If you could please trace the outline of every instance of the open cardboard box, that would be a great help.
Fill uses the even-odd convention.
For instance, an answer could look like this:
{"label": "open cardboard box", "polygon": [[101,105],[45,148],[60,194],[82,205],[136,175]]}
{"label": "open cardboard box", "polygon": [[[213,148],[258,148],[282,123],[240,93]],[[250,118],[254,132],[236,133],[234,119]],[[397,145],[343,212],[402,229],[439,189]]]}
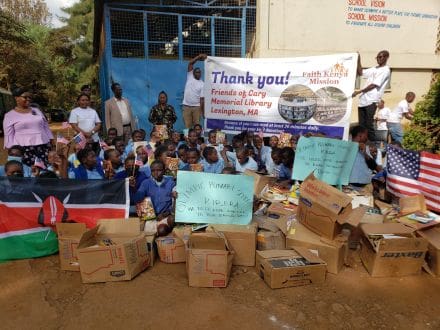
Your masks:
{"label": "open cardboard box", "polygon": [[426,260],[429,267],[433,274],[440,277],[440,225],[423,230],[417,231],[417,235],[425,239],[428,243],[428,251],[426,256]]}
{"label": "open cardboard box", "polygon": [[300,195],[299,206],[297,212],[297,219],[302,224],[319,235],[333,240],[342,230],[342,225],[348,224],[356,228],[366,211],[360,207],[353,210],[351,204],[352,198],[337,189],[318,179],[312,173],[305,179],[300,188]]}
{"label": "open cardboard box", "polygon": [[326,269],[326,263],[306,248],[300,247],[294,247],[294,250],[279,250],[257,251],[256,264],[256,270],[259,275],[272,289],[306,285],[311,284],[321,283],[325,281]]}
{"label": "open cardboard box", "polygon": [[156,238],[156,243],[160,260],[165,263],[181,263],[186,262],[186,244],[191,234],[191,227],[182,227],[180,228],[176,227],[169,235],[162,237]]}
{"label": "open cardboard box", "polygon": [[245,175],[252,176],[254,179],[254,195],[258,197],[259,197],[262,191],[267,184],[271,184],[276,182],[277,178],[267,175],[260,174],[250,170],[246,169],[244,172]]}
{"label": "open cardboard box", "polygon": [[288,232],[291,224],[291,219],[286,216],[281,216],[272,214],[269,216],[264,216],[262,215],[253,217],[252,223],[256,224],[259,229],[257,236],[257,250],[280,250],[285,249],[285,236]]}
{"label": "open cardboard box", "polygon": [[427,249],[428,243],[424,238],[416,237],[413,229],[400,223],[385,223],[381,224],[361,224],[362,237],[360,259],[372,277],[385,277],[415,275],[420,274]]}
{"label": "open cardboard box", "polygon": [[77,247],[80,241],[82,234],[87,231],[86,225],[83,223],[56,223],[56,226],[58,238],[59,250],[60,266],[61,270],[74,271],[80,271],[78,258],[77,253]]}
{"label": "open cardboard box", "polygon": [[255,266],[256,241],[257,229],[255,225],[228,225],[216,224],[214,225],[209,225],[206,230],[208,232],[220,232],[224,235],[227,240],[230,247],[234,252],[233,265],[246,266]]}
{"label": "open cardboard box", "polygon": [[84,233],[81,238],[78,247],[77,252],[80,265],[80,270],[83,283],[88,283],[114,281],[130,280],[147,268],[150,264],[150,256],[147,252],[146,248],[147,244],[145,234],[146,233],[140,232],[140,225],[139,220],[111,219],[107,220],[99,220],[96,227]]}
{"label": "open cardboard box", "polygon": [[336,240],[330,240],[320,236],[299,223],[291,229],[289,234],[286,238],[286,246],[289,250],[295,247],[302,247],[316,251],[319,257],[327,263],[327,271],[330,273],[337,274],[343,268],[345,256],[346,246],[347,242]]}
{"label": "open cardboard box", "polygon": [[189,240],[188,245],[186,264],[189,286],[194,287],[227,287],[234,257],[234,253],[230,247],[226,239],[221,233],[201,233],[199,234],[192,234]]}
{"label": "open cardboard box", "polygon": [[[428,228],[438,225],[440,222],[440,216],[436,216],[434,213],[430,213],[427,209],[425,201],[425,197],[422,195],[416,195],[414,196],[400,198],[399,203],[400,211],[398,221],[417,230]],[[427,215],[430,214],[436,219],[428,222],[421,222],[411,219],[411,216],[416,215]]]}

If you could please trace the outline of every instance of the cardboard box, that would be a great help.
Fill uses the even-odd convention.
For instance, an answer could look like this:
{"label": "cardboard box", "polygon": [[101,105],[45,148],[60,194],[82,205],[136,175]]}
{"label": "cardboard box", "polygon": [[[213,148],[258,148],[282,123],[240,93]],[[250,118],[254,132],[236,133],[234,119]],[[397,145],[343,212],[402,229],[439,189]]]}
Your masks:
{"label": "cardboard box", "polygon": [[84,233],[81,238],[78,247],[77,252],[80,265],[80,270],[83,283],[87,283],[130,280],[149,266],[151,261],[146,249],[147,243],[145,233],[140,232],[140,227],[139,220],[111,219],[113,220],[99,220],[96,227]]}
{"label": "cardboard box", "polygon": [[191,235],[188,245],[186,264],[189,283],[190,287],[227,287],[232,266],[232,261],[234,257],[233,251],[229,248],[227,240],[219,234],[211,233],[205,233],[203,234],[195,234]]}
{"label": "cardboard box", "polygon": [[321,283],[325,281],[326,267],[325,262],[306,248],[299,247],[295,247],[295,250],[281,250],[257,251],[256,266],[257,272],[260,276],[272,289]]}
{"label": "cardboard box", "polygon": [[286,235],[288,232],[290,228],[292,221],[292,219],[288,217],[283,216],[274,218],[271,216],[266,216],[260,215],[262,216],[254,216],[252,220],[252,224],[254,224],[260,229],[262,229],[273,232],[281,231]]}
{"label": "cardboard box", "polygon": [[[440,217],[433,213],[428,211],[426,206],[425,199],[426,198],[422,195],[409,196],[411,197],[400,198],[399,202],[399,206],[400,212],[397,221],[413,228],[416,230],[421,230],[436,226],[436,225],[440,224]],[[422,215],[428,215],[432,216],[433,221],[425,222],[420,222],[416,220],[411,219],[411,216],[420,216]]]}
{"label": "cardboard box", "polygon": [[386,223],[382,224],[362,224],[361,227],[362,234],[360,258],[370,275],[374,277],[403,276],[420,274],[428,246],[428,242],[423,238],[417,238],[414,234],[414,230],[400,223]]}
{"label": "cardboard box", "polygon": [[267,215],[277,215],[281,217],[283,216],[287,216],[287,217],[291,216],[296,215],[297,210],[298,206],[291,204],[286,204],[278,202],[274,202],[268,207],[267,211]]}
{"label": "cardboard box", "polygon": [[426,255],[426,259],[427,263],[433,274],[440,277],[440,226],[436,226],[425,230],[417,231],[417,234],[428,242],[428,251]]}
{"label": "cardboard box", "polygon": [[256,241],[257,229],[255,225],[216,225],[209,225],[206,230],[208,232],[222,232],[227,240],[230,247],[234,252],[233,265],[246,266],[255,266]]}
{"label": "cardboard box", "polygon": [[300,196],[299,205],[297,213],[297,217],[298,221],[316,233],[329,239],[332,239],[341,232],[342,225],[346,223],[356,227],[363,215],[364,209],[358,208],[353,210],[351,206],[352,198],[348,196],[344,193],[320,180],[316,179],[312,173],[305,179],[300,188]]}
{"label": "cardboard box", "polygon": [[249,170],[245,170],[244,173],[245,175],[252,176],[254,179],[254,195],[259,196],[264,187],[268,184],[271,184],[276,182],[277,178],[271,176],[259,174],[253,171]]}
{"label": "cardboard box", "polygon": [[280,230],[275,232],[263,230],[259,230],[257,234],[257,250],[261,251],[268,250],[281,250],[286,248],[286,236]]}
{"label": "cardboard box", "polygon": [[81,238],[82,234],[87,231],[86,225],[83,223],[56,223],[58,238],[60,265],[61,270],[74,271],[80,271],[79,267],[79,263],[77,255],[77,247]]}
{"label": "cardboard box", "polygon": [[165,263],[181,263],[186,262],[186,243],[188,240],[191,233],[191,227],[183,227],[181,228],[174,228],[172,233],[164,237],[159,237],[156,239],[156,243],[160,260]]}
{"label": "cardboard box", "polygon": [[424,212],[428,211],[427,210],[424,196],[420,194],[421,195],[417,195],[406,197],[404,197],[399,199],[399,203],[400,215],[405,215],[419,211]]}
{"label": "cardboard box", "polygon": [[365,211],[364,215],[360,221],[360,223],[383,223],[385,219],[385,216],[381,213],[380,209],[372,207],[361,205],[363,206],[359,206],[365,210]]}
{"label": "cardboard box", "polygon": [[303,247],[317,252],[319,257],[327,263],[327,271],[330,273],[337,274],[343,268],[344,264],[345,254],[347,246],[346,247],[347,242],[326,239],[311,231],[304,226],[298,223],[288,236],[286,238],[286,246],[289,250],[295,247]]}

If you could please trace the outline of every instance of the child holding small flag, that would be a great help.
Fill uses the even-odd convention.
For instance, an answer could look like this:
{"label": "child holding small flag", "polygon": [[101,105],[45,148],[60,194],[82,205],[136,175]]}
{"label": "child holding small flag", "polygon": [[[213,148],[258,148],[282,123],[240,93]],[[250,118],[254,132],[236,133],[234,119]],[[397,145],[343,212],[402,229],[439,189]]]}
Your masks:
{"label": "child holding small flag", "polygon": [[130,205],[135,205],[134,196],[137,191],[141,185],[148,177],[145,172],[141,172],[139,169],[139,164],[141,164],[140,158],[138,159],[131,155],[126,158],[125,163],[125,169],[117,173],[114,177],[114,179],[118,179],[120,180],[124,179],[129,178]]}

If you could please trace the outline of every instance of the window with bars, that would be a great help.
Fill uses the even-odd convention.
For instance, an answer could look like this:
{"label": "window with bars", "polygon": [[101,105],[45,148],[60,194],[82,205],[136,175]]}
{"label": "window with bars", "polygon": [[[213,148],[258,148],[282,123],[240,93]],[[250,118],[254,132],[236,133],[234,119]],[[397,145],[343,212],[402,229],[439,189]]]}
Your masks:
{"label": "window with bars", "polygon": [[[240,9],[227,10],[223,12],[218,8],[209,15],[194,15],[143,10],[136,10],[116,8],[111,8],[109,12],[110,16],[109,27],[112,57],[137,58],[189,59],[201,53],[215,56],[232,57],[240,57],[250,48],[255,30],[255,8],[247,10],[244,19]],[[175,4],[179,1],[162,1],[162,5],[166,2]],[[242,18],[247,21],[243,29]]]}

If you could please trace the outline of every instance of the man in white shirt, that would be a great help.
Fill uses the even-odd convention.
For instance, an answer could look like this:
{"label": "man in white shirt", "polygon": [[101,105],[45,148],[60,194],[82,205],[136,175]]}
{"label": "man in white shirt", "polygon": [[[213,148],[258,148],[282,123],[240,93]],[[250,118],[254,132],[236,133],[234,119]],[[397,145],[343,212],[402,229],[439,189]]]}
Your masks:
{"label": "man in white shirt", "polygon": [[112,83],[111,88],[115,96],[105,102],[105,119],[106,129],[112,128],[116,128],[119,136],[123,136],[125,144],[127,143],[131,137],[132,131],[136,129],[135,125],[134,116],[133,117],[131,106],[127,98],[122,97],[122,88],[119,83]]}
{"label": "man in white shirt", "polygon": [[385,147],[387,142],[388,136],[387,119],[388,121],[389,114],[391,110],[387,107],[385,107],[385,102],[381,99],[378,104],[378,107],[375,115],[374,118],[376,122],[375,136],[375,140],[377,144],[377,146],[384,150]]}
{"label": "man in white shirt", "polygon": [[368,129],[368,138],[370,141],[374,141],[374,117],[377,105],[384,93],[385,88],[390,79],[390,68],[386,65],[389,57],[389,52],[385,50],[379,52],[376,58],[378,66],[366,69],[362,69],[360,54],[358,58],[357,75],[361,76],[366,79],[365,85],[360,91],[356,91],[351,95],[354,97],[360,94],[359,100],[358,111],[359,125]]}
{"label": "man in white shirt", "polygon": [[194,68],[195,63],[200,60],[202,61],[206,59],[207,55],[205,54],[200,54],[189,61],[188,67],[187,78],[184,92],[183,105],[183,115],[184,123],[186,128],[190,128],[197,124],[199,124],[201,116],[204,116],[204,97],[203,93],[204,83],[201,79],[201,72],[200,68]]}
{"label": "man in white shirt", "polygon": [[409,105],[415,100],[416,95],[412,92],[408,92],[403,100],[399,102],[399,104],[389,113],[387,122],[387,126],[389,130],[392,140],[402,143],[403,139],[403,132],[401,122],[402,117],[404,117],[411,121],[413,115],[413,111]]}

